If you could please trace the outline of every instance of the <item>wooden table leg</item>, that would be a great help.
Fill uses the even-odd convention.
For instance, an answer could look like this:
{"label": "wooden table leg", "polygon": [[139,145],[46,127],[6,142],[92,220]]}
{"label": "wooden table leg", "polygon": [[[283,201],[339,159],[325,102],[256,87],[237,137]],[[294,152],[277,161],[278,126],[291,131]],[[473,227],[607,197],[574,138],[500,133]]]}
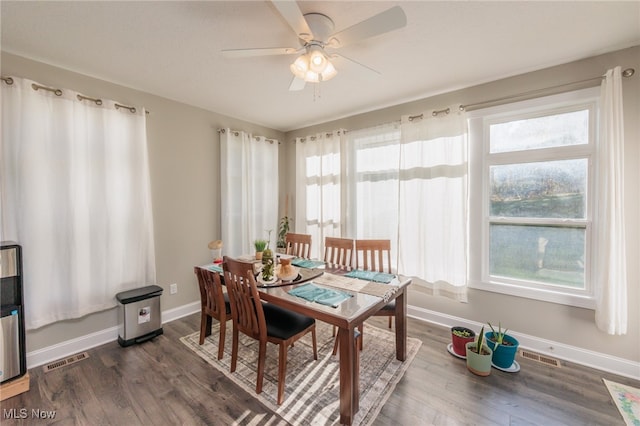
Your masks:
{"label": "wooden table leg", "polygon": [[340,382],[340,423],[346,425],[352,425],[353,418],[358,409],[357,392],[354,384],[358,377],[359,372],[355,371],[354,360],[355,353],[354,349],[356,345],[354,345],[354,329],[339,328],[338,337],[340,339],[339,348]]}
{"label": "wooden table leg", "polygon": [[395,308],[396,330],[396,358],[401,361],[405,361],[406,357],[407,331],[407,305],[406,288],[403,288],[401,294],[396,299]]}

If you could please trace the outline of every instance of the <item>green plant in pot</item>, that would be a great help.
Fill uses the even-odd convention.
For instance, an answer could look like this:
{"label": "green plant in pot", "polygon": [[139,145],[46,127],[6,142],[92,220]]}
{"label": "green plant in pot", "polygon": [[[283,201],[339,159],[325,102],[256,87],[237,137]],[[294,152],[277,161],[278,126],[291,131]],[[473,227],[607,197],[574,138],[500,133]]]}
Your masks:
{"label": "green plant in pot", "polygon": [[268,241],[263,239],[256,239],[254,242],[255,252],[255,256],[257,260],[261,260],[263,255],[264,250],[266,249],[268,245]]}
{"label": "green plant in pot", "polygon": [[500,322],[497,330],[493,327],[491,323],[487,323],[492,330],[486,333],[487,345],[493,350],[492,361],[495,366],[502,369],[510,369],[514,363],[519,344],[518,340],[507,334],[508,328],[503,330]]}
{"label": "green plant in pot", "polygon": [[466,343],[466,358],[468,370],[477,375],[482,376],[488,376],[491,372],[491,363],[493,352],[486,344],[484,336],[484,325],[477,336],[477,340]]}
{"label": "green plant in pot", "polygon": [[289,216],[285,216],[280,219],[278,227],[278,237],[276,245],[277,252],[281,252],[282,253],[286,252],[286,245],[285,238],[287,233],[289,232],[292,220]]}
{"label": "green plant in pot", "polygon": [[452,349],[455,354],[461,357],[466,357],[466,344],[475,340],[475,332],[468,328],[460,326],[455,326],[451,328]]}

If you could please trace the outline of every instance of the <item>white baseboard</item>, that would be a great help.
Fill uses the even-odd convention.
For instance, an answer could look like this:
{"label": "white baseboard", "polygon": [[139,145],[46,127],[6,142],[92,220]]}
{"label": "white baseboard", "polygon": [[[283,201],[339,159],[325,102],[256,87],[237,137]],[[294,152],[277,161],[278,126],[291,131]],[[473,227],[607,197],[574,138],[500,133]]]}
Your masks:
{"label": "white baseboard", "polygon": [[[561,359],[634,379],[640,380],[640,363],[544,339],[511,331],[512,335],[519,340],[521,347],[540,354]],[[31,368],[46,364],[118,339],[118,326],[106,329],[41,349],[27,353],[27,367]],[[483,324],[456,317],[442,313],[408,305],[408,315],[413,318],[449,328],[456,325],[465,326],[472,329],[479,329]],[[162,322],[166,323],[200,311],[200,302],[198,301],[162,312]]]}
{"label": "white baseboard", "polygon": [[[116,341],[118,337],[118,326],[106,329],[47,347],[27,353],[27,368],[29,369],[62,359],[71,355],[111,342]],[[200,302],[198,301],[162,312],[162,324],[166,323],[200,311]]]}
{"label": "white baseboard", "polygon": [[[621,358],[576,347],[516,332],[510,330],[509,334],[513,335],[520,343],[520,347],[547,356],[564,360],[619,375],[640,380],[640,363]],[[408,316],[420,320],[449,328],[453,326],[464,326],[477,331],[484,324],[413,306],[408,306]]]}

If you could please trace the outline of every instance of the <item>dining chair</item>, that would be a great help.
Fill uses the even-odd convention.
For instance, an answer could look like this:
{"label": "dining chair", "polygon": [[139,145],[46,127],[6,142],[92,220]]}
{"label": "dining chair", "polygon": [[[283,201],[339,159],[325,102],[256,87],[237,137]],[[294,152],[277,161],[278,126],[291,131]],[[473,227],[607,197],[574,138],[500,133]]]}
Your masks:
{"label": "dining chair", "polygon": [[235,260],[225,256],[223,263],[224,278],[231,305],[231,311],[233,319],[233,330],[231,366],[230,371],[235,372],[238,354],[239,332],[259,341],[256,393],[262,392],[267,342],[279,345],[278,376],[278,389],[277,402],[279,406],[284,400],[284,396],[287,356],[289,347],[307,333],[311,333],[314,360],[318,360],[317,351],[315,319],[293,312],[270,303],[261,302],[252,269],[252,264]]}
{"label": "dining chair", "polygon": [[[351,268],[352,264],[354,245],[354,239],[331,237],[325,237],[325,241],[324,262],[333,266]],[[337,354],[338,344],[338,339],[336,338],[333,351],[333,355]],[[332,336],[336,336],[337,327],[333,326]]]}
{"label": "dining chair", "polygon": [[328,263],[334,266],[340,266],[349,268],[352,267],[352,261],[354,246],[354,240],[346,238],[325,237],[325,241],[324,262]]}
{"label": "dining chair", "polygon": [[285,235],[286,253],[301,258],[309,259],[311,251],[311,234],[304,234],[288,233]]}
{"label": "dining chair", "polygon": [[[390,240],[364,240],[360,239],[355,241],[355,264],[357,269],[387,273],[392,273],[391,268],[391,245]],[[395,314],[395,299],[386,305],[373,316],[386,316],[389,318],[388,325],[392,329],[392,319]]]}
{"label": "dining chair", "polygon": [[201,301],[201,319],[199,345],[203,345],[206,336],[211,336],[212,318],[217,319],[220,323],[220,327],[218,343],[218,359],[222,359],[224,351],[226,325],[226,321],[232,319],[230,304],[228,296],[223,290],[219,273],[211,271],[198,267],[194,267],[194,272],[197,277],[200,291]]}

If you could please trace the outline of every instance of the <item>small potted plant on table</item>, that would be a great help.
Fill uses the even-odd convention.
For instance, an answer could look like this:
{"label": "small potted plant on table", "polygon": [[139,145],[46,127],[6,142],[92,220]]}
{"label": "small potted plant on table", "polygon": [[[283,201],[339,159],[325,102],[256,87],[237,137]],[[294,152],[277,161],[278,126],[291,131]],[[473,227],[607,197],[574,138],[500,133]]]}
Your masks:
{"label": "small potted plant on table", "polygon": [[492,325],[488,323],[491,329],[486,335],[487,345],[493,350],[492,361],[495,367],[502,370],[515,372],[519,370],[519,366],[515,362],[515,356],[516,356],[519,344],[518,340],[507,334],[508,329],[502,330],[500,322],[499,324],[497,332]]}
{"label": "small potted plant on table", "polygon": [[477,341],[468,342],[466,345],[466,358],[468,370],[477,375],[482,376],[488,376],[491,372],[491,361],[493,353],[491,349],[486,345],[484,337],[484,325],[477,337]]}
{"label": "small potted plant on table", "polygon": [[462,358],[466,357],[466,344],[475,340],[475,332],[468,328],[460,326],[455,326],[451,328],[451,335],[452,341],[450,347],[448,347],[450,354],[452,351],[452,355],[457,356]]}
{"label": "small potted plant on table", "polygon": [[254,242],[255,252],[255,256],[256,260],[261,260],[264,251],[267,247],[268,243],[268,241],[263,239],[256,239]]}

